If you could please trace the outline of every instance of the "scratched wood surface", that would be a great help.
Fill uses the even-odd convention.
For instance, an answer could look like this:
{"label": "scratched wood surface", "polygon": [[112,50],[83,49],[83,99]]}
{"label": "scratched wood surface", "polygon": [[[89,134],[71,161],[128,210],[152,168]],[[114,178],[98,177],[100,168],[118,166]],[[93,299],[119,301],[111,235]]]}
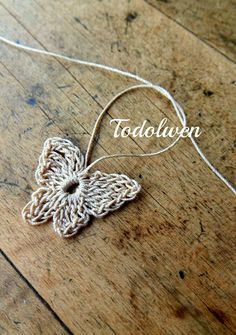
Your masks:
{"label": "scratched wood surface", "polygon": [[1,252],[0,254],[0,267],[1,271],[0,278],[0,300],[1,304],[0,317],[0,331],[2,335],[23,334],[27,335],[30,334],[49,334],[53,335],[58,334],[67,334],[66,330],[61,326],[59,322],[38,297],[36,293],[29,287],[25,281],[9,263],[9,262]]}
{"label": "scratched wood surface", "polygon": [[[53,317],[57,318],[43,334],[48,334],[58,327],[55,333],[96,334],[235,334],[235,199],[232,193],[204,164],[189,141],[184,139],[171,151],[154,158],[103,161],[97,166],[103,171],[125,173],[141,182],[142,192],[137,199],[102,220],[95,220],[75,238],[65,241],[55,235],[50,224],[37,227],[23,225],[20,214],[21,209],[29,199],[31,191],[36,189],[34,172],[43,142],[47,137],[60,136],[70,138],[85,151],[96,117],[108,100],[118,91],[131,85],[132,81],[110,74],[27,53],[0,44],[0,68],[1,184],[0,190],[2,221],[0,228],[0,247],[45,303],[41,318],[43,323]],[[221,52],[201,41],[202,35],[196,36],[149,4],[141,0],[129,1],[21,1],[7,0],[0,3],[0,34],[23,43],[111,65],[138,73],[144,77],[169,89],[184,108],[190,125],[198,125],[204,130],[197,142],[211,161],[233,184],[235,181],[235,83],[236,71],[234,63]],[[159,140],[134,140],[127,138],[118,142],[112,138],[113,129],[109,124],[110,119],[116,117],[129,117],[136,126],[144,118],[155,124],[166,114],[170,119],[170,124],[179,124],[168,103],[155,93],[144,90],[125,96],[112,107],[104,121],[93,157],[119,151],[132,152],[155,151],[160,144]],[[41,334],[34,324],[30,334]],[[29,322],[29,316],[22,311],[21,318]],[[32,299],[32,309],[37,308],[38,301]],[[7,309],[5,303],[0,301],[1,310]]]}
{"label": "scratched wood surface", "polygon": [[236,4],[234,0],[223,1],[217,0],[200,0],[196,1],[192,0],[181,0],[177,1],[165,0],[145,0],[150,4],[165,14],[196,35],[201,39],[215,48],[230,59],[234,61],[236,60],[236,22],[235,18],[236,12]]}

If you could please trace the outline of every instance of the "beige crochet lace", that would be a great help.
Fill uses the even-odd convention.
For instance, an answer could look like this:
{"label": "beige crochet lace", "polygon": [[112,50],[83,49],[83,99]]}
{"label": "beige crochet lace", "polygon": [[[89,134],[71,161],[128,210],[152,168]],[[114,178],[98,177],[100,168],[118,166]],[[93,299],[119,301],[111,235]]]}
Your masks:
{"label": "beige crochet lace", "polygon": [[69,237],[77,233],[79,229],[85,226],[89,221],[90,216],[101,218],[109,212],[118,208],[126,201],[134,199],[137,194],[140,190],[140,186],[137,182],[122,174],[108,174],[97,171],[91,174],[84,170],[84,158],[79,148],[75,146],[68,139],[54,138],[46,139],[35,176],[39,189],[31,195],[31,201],[26,205],[22,212],[24,220],[32,225],[36,225],[44,223],[52,219],[55,231],[60,235],[65,237]]}

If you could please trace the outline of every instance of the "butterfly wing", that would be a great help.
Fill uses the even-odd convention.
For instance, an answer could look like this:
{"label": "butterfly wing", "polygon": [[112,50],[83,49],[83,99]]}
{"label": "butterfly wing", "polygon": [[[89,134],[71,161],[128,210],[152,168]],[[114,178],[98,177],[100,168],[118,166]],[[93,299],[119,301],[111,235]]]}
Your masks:
{"label": "butterfly wing", "polygon": [[57,205],[57,201],[58,197],[57,195],[58,191],[55,189],[48,188],[44,187],[40,187],[40,188],[33,193],[32,193],[30,202],[23,208],[22,213],[22,214],[24,221],[32,225],[37,225],[42,224],[48,221],[52,218],[54,212]]}
{"label": "butterfly wing", "polygon": [[56,137],[50,138],[45,141],[42,153],[39,159],[39,163],[35,175],[36,180],[38,185],[42,186],[55,187],[61,184],[65,178],[69,178],[71,175],[75,175],[82,171],[84,167],[84,158],[79,148],[70,141],[69,140]]}
{"label": "butterfly wing", "polygon": [[54,138],[50,138],[45,141],[42,153],[39,159],[39,164],[35,174],[36,180],[40,188],[32,194],[30,202],[26,205],[22,211],[22,215],[24,220],[32,225],[41,224],[53,219],[54,225],[54,229],[61,235],[73,235],[82,226],[88,221],[88,215],[84,212],[84,208],[81,204],[81,199],[71,195],[64,189],[66,185],[71,183],[75,179],[84,168],[84,158],[79,149],[68,140],[56,137]]}
{"label": "butterfly wing", "polygon": [[84,207],[84,201],[83,196],[79,195],[65,197],[62,204],[56,210],[53,215],[53,226],[55,231],[61,236],[66,237],[70,237],[76,234],[82,227],[86,226],[89,220],[89,215]]}
{"label": "butterfly wing", "polygon": [[141,186],[134,180],[123,174],[108,174],[97,171],[95,173],[91,174],[87,181],[85,185],[85,202],[86,212],[90,215],[101,218],[102,217],[111,211],[113,211],[119,208],[127,201],[133,200],[141,189]]}

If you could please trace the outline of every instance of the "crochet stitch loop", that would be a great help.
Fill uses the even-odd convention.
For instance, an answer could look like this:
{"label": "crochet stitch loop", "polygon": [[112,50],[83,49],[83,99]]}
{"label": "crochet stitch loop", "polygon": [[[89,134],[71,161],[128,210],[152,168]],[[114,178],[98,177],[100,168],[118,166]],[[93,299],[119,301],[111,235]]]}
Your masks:
{"label": "crochet stitch loop", "polygon": [[134,199],[142,187],[134,180],[122,174],[107,174],[98,170],[93,173],[84,170],[85,168],[84,158],[79,148],[74,145],[69,140],[56,137],[47,139],[44,144],[43,151],[39,159],[39,164],[35,176],[39,189],[32,194],[30,202],[25,206],[22,212],[23,219],[27,222],[33,225],[42,224],[52,219],[54,229],[60,236],[67,237],[75,235],[80,229],[88,224],[91,215],[95,217],[100,218],[112,211],[117,209],[127,201]]}

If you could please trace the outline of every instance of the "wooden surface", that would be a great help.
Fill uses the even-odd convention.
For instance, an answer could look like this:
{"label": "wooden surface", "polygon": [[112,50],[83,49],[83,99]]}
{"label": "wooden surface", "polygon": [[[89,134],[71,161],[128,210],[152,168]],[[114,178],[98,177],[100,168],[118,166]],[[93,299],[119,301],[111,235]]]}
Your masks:
{"label": "wooden surface", "polygon": [[45,302],[42,302],[36,292],[29,285],[9,263],[9,260],[0,252],[0,270],[1,268],[0,285],[1,288],[0,293],[1,308],[0,313],[0,331],[2,335],[11,334],[53,334],[66,334],[68,333],[60,323],[54,313],[50,311],[47,305],[45,307]]}
{"label": "wooden surface", "polygon": [[[141,182],[142,192],[136,200],[101,220],[95,220],[75,238],[64,240],[55,235],[50,224],[33,228],[22,223],[20,211],[29,199],[31,191],[35,189],[34,172],[43,142],[49,136],[69,137],[85,151],[96,117],[108,100],[117,92],[134,82],[118,76],[19,51],[0,44],[0,125],[1,129],[0,206],[2,219],[0,227],[0,246],[5,256],[1,256],[0,326],[6,333],[55,334],[65,333],[82,334],[232,334],[236,333],[235,302],[235,198],[230,190],[210,171],[200,158],[188,139],[184,139],[171,151],[155,158],[105,161],[99,164],[100,169],[107,172],[123,172]],[[21,43],[111,65],[138,73],[145,78],[158,83],[170,90],[186,111],[189,125],[201,126],[203,133],[197,142],[210,160],[231,182],[235,184],[235,90],[236,70],[233,61],[233,48],[223,45],[219,33],[208,38],[203,34],[213,26],[227,27],[225,35],[233,28],[231,17],[231,1],[222,1],[225,12],[219,21],[217,14],[210,21],[202,20],[202,29],[196,29],[196,12],[205,17],[212,12],[207,4],[189,6],[188,12],[193,15],[178,14],[187,2],[161,4],[154,1],[48,1],[44,0],[30,1],[5,0],[0,3],[0,34]],[[110,117],[129,117],[135,125],[148,118],[152,124],[159,122],[164,115],[168,115],[172,124],[179,124],[168,103],[155,94],[146,90],[127,95],[114,105],[103,123],[98,144],[94,152],[94,158],[106,153],[116,153],[118,148],[126,152],[155,151],[160,144],[156,139],[134,141],[129,138],[118,142],[112,138],[113,130],[109,125]],[[28,304],[24,309],[20,305],[27,294]],[[221,7],[215,6],[214,13],[221,13]],[[13,320],[19,320],[22,324],[15,325]]]}
{"label": "wooden surface", "polygon": [[209,44],[223,54],[228,58],[234,61],[236,60],[236,22],[235,18],[236,8],[236,4],[234,0],[225,1],[215,0],[197,0],[199,1],[189,0],[174,1],[168,0],[145,0],[150,4],[181,25],[206,43]]}

